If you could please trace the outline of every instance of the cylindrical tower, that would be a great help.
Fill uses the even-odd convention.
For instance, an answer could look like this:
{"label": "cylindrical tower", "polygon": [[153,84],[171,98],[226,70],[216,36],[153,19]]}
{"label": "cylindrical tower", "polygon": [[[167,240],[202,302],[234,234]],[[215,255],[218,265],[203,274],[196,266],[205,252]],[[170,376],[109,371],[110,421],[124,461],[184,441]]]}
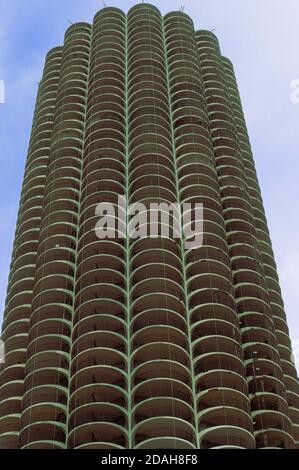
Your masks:
{"label": "cylindrical tower", "polygon": [[126,247],[123,239],[99,240],[95,232],[96,220],[96,206],[102,202],[108,202],[117,208],[118,196],[125,194],[125,133],[126,129],[125,108],[125,42],[126,20],[124,13],[114,8],[107,8],[102,10],[95,16],[93,24],[89,72],[89,82],[86,115],[81,190],[78,247],[76,265],[76,282],[72,341],[72,352],[68,432],[68,447],[85,449],[92,448],[126,448],[128,444],[128,394],[127,294]]}
{"label": "cylindrical tower", "polygon": [[165,28],[174,135],[175,157],[178,173],[177,178],[181,205],[186,203],[203,203],[204,235],[202,247],[185,252],[187,291],[192,332],[191,341],[195,387],[196,411],[200,447],[204,448],[228,446],[236,446],[250,448],[254,446],[245,378],[245,369],[240,341],[240,334],[237,318],[224,221],[209,122],[201,76],[193,24],[189,16],[179,13],[171,13],[165,16]]}
{"label": "cylindrical tower", "polygon": [[289,406],[288,415],[292,422],[292,432],[295,442],[295,448],[299,448],[299,388],[297,372],[292,361],[292,350],[286,318],[277,271],[264,209],[253,157],[240,97],[232,63],[226,58],[222,56],[223,67],[229,98],[233,112],[236,126],[236,130],[241,151],[241,155],[250,198],[250,204],[253,209],[253,213],[259,250],[261,255],[266,284],[268,292],[277,341],[286,392],[285,398]]}
{"label": "cylindrical tower", "polygon": [[[195,434],[193,426],[194,415],[190,374],[190,360],[186,335],[186,313],[180,248],[174,239],[152,238],[148,237],[129,241],[130,271],[130,296],[131,348],[132,447],[141,449],[167,447],[193,448],[195,443]],[[162,17],[160,13],[155,7],[148,5],[137,5],[128,12],[127,74],[128,88],[128,204],[141,203],[148,209],[151,203],[170,204],[176,202],[176,189],[171,140],[171,133],[166,78],[166,67],[164,53]]]}
{"label": "cylindrical tower", "polygon": [[[195,31],[192,19],[182,12],[172,12],[163,17],[156,7],[142,2],[125,13],[111,6],[96,13],[92,24],[78,22],[67,29],[63,46],[49,51],[37,99],[23,185],[10,273],[2,335],[6,349],[5,363],[0,370],[0,448],[43,449],[125,449],[293,448],[299,446],[299,391],[297,373],[291,361],[291,347],[278,277],[242,108],[232,65],[221,53],[217,39],[210,31]],[[104,238],[98,224],[103,202],[107,208],[106,218],[116,230]],[[131,214],[141,215],[138,230],[132,231]],[[194,237],[203,240],[199,245],[189,246]],[[202,213],[195,210],[196,205],[203,205]]]}

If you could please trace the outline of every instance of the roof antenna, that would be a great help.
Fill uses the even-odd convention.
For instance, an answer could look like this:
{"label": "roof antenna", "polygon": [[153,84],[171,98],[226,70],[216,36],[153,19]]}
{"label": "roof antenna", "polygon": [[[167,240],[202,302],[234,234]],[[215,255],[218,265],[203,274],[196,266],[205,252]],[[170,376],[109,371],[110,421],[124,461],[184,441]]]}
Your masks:
{"label": "roof antenna", "polygon": [[68,21],[72,26],[73,24],[73,22],[72,21],[68,19]]}
{"label": "roof antenna", "polygon": [[210,30],[210,32],[214,32],[216,29],[217,28],[212,28],[214,29]]}
{"label": "roof antenna", "polygon": [[104,0],[103,3],[103,4],[106,9],[107,6],[105,2]]}
{"label": "roof antenna", "polygon": [[185,8],[185,7],[186,6],[181,6],[180,10],[178,11],[183,12]]}

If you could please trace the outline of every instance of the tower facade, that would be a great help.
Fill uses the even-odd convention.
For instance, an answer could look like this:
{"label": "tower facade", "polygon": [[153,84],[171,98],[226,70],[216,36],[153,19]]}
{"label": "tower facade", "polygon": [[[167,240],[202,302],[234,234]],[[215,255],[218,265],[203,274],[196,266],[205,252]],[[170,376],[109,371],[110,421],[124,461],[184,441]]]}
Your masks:
{"label": "tower facade", "polygon": [[[64,45],[48,52],[38,93],[19,209],[9,280],[2,335],[5,346],[5,362],[0,371],[0,448],[45,449],[106,449],[299,448],[299,391],[297,374],[291,359],[291,347],[281,293],[258,181],[232,63],[222,56],[216,36],[208,31],[195,31],[192,19],[182,12],[172,12],[163,17],[155,6],[139,3],[126,14],[116,8],[104,8],[97,13],[92,24],[76,23],[66,31]],[[127,204],[142,203],[203,203],[203,244],[197,248],[186,248],[185,237],[98,238],[95,229],[98,219],[96,208],[101,202],[118,206],[119,196],[124,196]]]}

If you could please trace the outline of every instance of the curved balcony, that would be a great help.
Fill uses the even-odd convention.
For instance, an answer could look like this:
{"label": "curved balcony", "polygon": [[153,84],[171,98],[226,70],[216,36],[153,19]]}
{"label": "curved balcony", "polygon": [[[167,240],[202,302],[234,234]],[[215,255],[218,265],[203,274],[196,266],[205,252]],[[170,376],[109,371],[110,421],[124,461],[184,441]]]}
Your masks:
{"label": "curved balcony", "polygon": [[272,404],[279,402],[281,397],[285,400],[286,396],[284,384],[280,379],[274,376],[268,375],[262,375],[258,370],[258,373],[254,375],[247,377],[249,392],[252,396],[251,398],[252,402],[252,407],[258,406],[262,406],[259,400],[254,398],[255,395],[264,394],[264,401],[266,404],[268,395],[270,393],[268,403],[270,400]]}
{"label": "curved balcony", "polygon": [[[183,281],[182,280],[182,275],[180,270],[166,263],[156,262],[144,264],[144,265],[133,270],[130,277],[130,281],[132,285],[136,285],[145,280],[150,279],[158,278],[162,279],[164,278],[171,281],[175,282],[180,285]],[[163,252],[162,254],[162,261],[164,261]]]}
{"label": "curved balcony", "polygon": [[93,285],[102,284],[109,284],[114,285],[123,289],[125,286],[125,276],[120,272],[113,269],[101,267],[101,269],[97,268],[96,269],[84,272],[77,280],[76,287],[76,293],[80,293],[88,287],[92,288]]}
{"label": "curved balcony", "polygon": [[[118,318],[123,321],[126,317],[126,306],[119,301],[112,298],[108,298],[100,297],[101,298],[92,299],[80,303],[75,311],[74,316],[74,325],[87,319],[86,321],[87,325],[90,317],[94,319],[94,316],[102,316],[107,314],[107,311],[109,311],[109,318]],[[91,324],[93,324],[92,321],[91,319]]]}
{"label": "curved balcony", "polygon": [[216,407],[231,407],[241,412],[242,410],[245,414],[249,415],[250,408],[248,396],[239,391],[234,389],[220,387],[212,389],[208,389],[197,394],[197,401],[198,411],[200,412],[208,410],[212,410]]}
{"label": "curved balcony", "polygon": [[223,369],[215,370],[211,369],[206,372],[203,372],[198,375],[197,374],[195,388],[196,386],[196,392],[200,393],[210,389],[216,389],[220,384],[222,388],[233,389],[238,391],[245,395],[249,394],[248,393],[248,388],[246,380],[243,376],[238,373],[228,370]]}
{"label": "curved balcony", "polygon": [[77,356],[81,352],[91,349],[92,347],[99,348],[105,348],[114,349],[120,352],[125,353],[127,347],[126,340],[123,336],[111,331],[93,331],[80,335],[80,338],[73,342],[72,349],[72,353],[73,357]]}
{"label": "curved balcony", "polygon": [[30,374],[36,369],[48,367],[61,368],[68,369],[69,365],[69,356],[67,353],[58,351],[44,351],[39,353],[35,354],[29,358],[27,358],[26,365],[26,374]]}
{"label": "curved balcony", "polygon": [[236,312],[235,305],[235,300],[232,294],[223,290],[211,287],[204,287],[195,291],[190,294],[189,299],[190,308],[192,311],[200,307],[200,305],[209,303],[214,304],[220,304],[229,308]]}
{"label": "curved balcony", "polygon": [[117,243],[112,240],[102,240],[90,244],[83,247],[80,251],[78,255],[78,265],[79,275],[85,272],[92,271],[93,269],[106,268],[110,267],[112,269],[119,270],[120,273],[124,273],[124,258],[125,256],[124,249],[121,245]]}
{"label": "curved balcony", "polygon": [[227,251],[212,245],[208,245],[207,242],[209,240],[204,240],[204,244],[198,249],[190,250],[186,252],[186,267],[191,274],[195,269],[200,272],[205,269],[210,270],[214,268],[220,266],[221,268],[230,267],[229,258]]}
{"label": "curved balcony", "polygon": [[66,432],[65,425],[54,422],[49,421],[47,422],[37,422],[27,426],[22,429],[20,435],[20,445],[22,449],[29,444],[36,443],[40,441],[52,441],[57,442],[63,445],[65,442]]}
{"label": "curved balcony", "polygon": [[58,367],[49,367],[45,366],[45,367],[36,369],[27,374],[24,380],[24,387],[27,391],[39,386],[56,385],[59,387],[68,387],[68,370]]}
{"label": "curved balcony", "polygon": [[236,356],[229,353],[220,351],[221,352],[209,352],[201,355],[194,360],[195,373],[199,375],[208,371],[218,369],[225,370],[229,370],[243,376],[245,375],[245,367],[242,359]]}
{"label": "curved balcony", "polygon": [[188,279],[187,284],[187,289],[189,294],[192,295],[193,292],[197,292],[205,288],[210,287],[214,289],[227,292],[233,294],[232,284],[231,281],[221,274],[210,272],[206,272],[204,273],[200,273],[196,274]]}
{"label": "curved balcony", "polygon": [[19,449],[19,433],[17,432],[6,432],[8,433],[4,433],[0,434],[0,449],[5,450]]}
{"label": "curved balcony", "polygon": [[255,442],[254,438],[251,433],[246,430],[240,428],[235,426],[218,426],[216,427],[207,429],[201,432],[199,437],[200,441],[200,448],[205,449],[212,449],[222,448],[230,449],[228,448],[255,449]]}
{"label": "curved balcony", "polygon": [[240,297],[236,299],[238,311],[241,314],[247,312],[254,312],[261,313],[267,316],[271,317],[271,310],[269,304],[265,300],[255,297],[251,297],[247,296],[249,297]]}
{"label": "curved balcony", "polygon": [[192,341],[205,337],[217,336],[230,338],[240,344],[241,344],[241,334],[239,329],[235,322],[231,323],[228,319],[214,318],[210,318],[206,319],[203,319],[191,324],[191,337]]}
{"label": "curved balcony", "polygon": [[251,343],[247,343],[243,344],[244,356],[245,360],[256,357],[260,358],[264,358],[278,363],[279,361],[279,356],[276,345],[273,346],[268,344],[256,342],[249,342]]}
{"label": "curved balcony", "polygon": [[186,319],[182,317],[179,313],[166,308],[162,309],[154,309],[145,310],[138,314],[132,319],[131,324],[132,333],[138,332],[138,331],[146,329],[151,326],[163,327],[167,325],[174,328],[186,333],[187,329],[187,324]]}
{"label": "curved balcony", "polygon": [[134,407],[133,412],[135,426],[149,419],[156,418],[163,416],[178,418],[186,421],[192,424],[194,420],[192,407],[188,404],[181,400],[170,397],[158,397],[156,398],[150,398],[147,400],[143,401]]}
{"label": "curved balcony", "polygon": [[113,368],[114,367],[121,370],[125,371],[127,368],[127,360],[126,356],[122,353],[116,350],[110,348],[104,347],[98,347],[90,349],[91,348],[79,353],[76,357],[73,358],[71,368],[71,373],[73,374],[87,367],[93,366],[95,363],[99,365],[108,365]]}
{"label": "curved balcony", "polygon": [[252,312],[248,311],[250,312],[245,312],[239,315],[239,319],[240,325],[242,329],[247,327],[252,328],[259,328],[268,329],[273,335],[275,330],[274,328],[274,324],[272,320],[272,318],[267,316],[262,313],[254,312]]}
{"label": "curved balcony", "polygon": [[22,364],[15,364],[10,367],[3,368],[0,373],[0,387],[1,387],[7,383],[12,382],[17,382],[23,380],[24,380],[25,370],[25,366]]}
{"label": "curved balcony", "polygon": [[24,385],[23,380],[14,380],[13,382],[9,382],[5,383],[0,387],[1,395],[1,400],[5,400],[10,398],[11,397],[22,397],[24,389]]}
{"label": "curved balcony", "polygon": [[[148,78],[143,73],[137,82],[137,78],[132,79],[131,82],[128,97],[128,106],[131,112],[132,116],[130,120],[129,133],[133,131],[136,126],[143,124],[153,125],[156,122],[162,132],[162,136],[166,130],[169,134],[171,129],[169,119],[167,119],[167,101],[168,97],[167,93],[167,89],[165,85],[162,81],[159,83],[154,82],[153,78]],[[144,122],[141,118],[141,113],[138,109],[138,104],[140,101],[144,102],[148,105],[144,109]],[[157,112],[153,109],[157,106]]]}
{"label": "curved balcony", "polygon": [[87,312],[87,316],[80,315],[82,316],[75,315],[74,320],[73,337],[73,341],[75,341],[82,335],[84,335],[93,331],[104,331],[113,332],[121,336],[126,336],[126,326],[125,322],[121,318],[117,317],[112,314],[105,314],[101,313],[96,315],[90,315],[91,312]]}
{"label": "curved balcony", "polygon": [[299,395],[296,391],[295,393],[291,391],[287,390],[287,399],[289,406],[295,408],[299,409]]}
{"label": "curved balcony", "polygon": [[79,308],[82,305],[87,302],[94,301],[100,299],[106,300],[116,301],[125,306],[125,292],[123,288],[119,286],[113,284],[107,283],[96,283],[83,288],[77,293],[75,300],[75,309]]}
{"label": "curved balcony", "polygon": [[[195,431],[191,424],[181,419],[177,418],[167,417],[157,417],[148,419],[138,424],[135,428],[133,434],[133,444],[135,448],[153,448],[148,446],[150,441],[154,444],[156,448],[161,446],[164,440],[170,440],[173,442],[187,442],[194,448],[196,444]],[[159,446],[158,441],[162,441]]]}
{"label": "curved balcony", "polygon": [[242,330],[242,342],[245,346],[245,344],[254,343],[261,343],[268,344],[273,347],[275,348],[277,347],[276,342],[276,338],[273,332],[266,328],[264,328],[260,326],[253,326],[249,327],[243,327]]}
{"label": "curved balcony", "polygon": [[79,426],[70,432],[68,439],[68,448],[74,449],[83,448],[93,448],[102,449],[100,448],[109,449],[121,448],[123,449],[127,447],[127,433],[124,427],[111,423],[98,421],[100,422],[87,423]]}
{"label": "curved balcony", "polygon": [[[100,171],[108,171],[108,175],[113,175],[112,179],[116,179],[117,181],[122,182],[123,180],[123,176],[125,169],[124,165],[119,159],[113,158],[113,155],[111,155],[111,158],[105,158],[101,157],[95,161],[88,162],[87,157],[84,162],[82,177],[83,189],[82,194],[83,198],[87,196],[84,191],[86,187],[88,187],[89,182],[89,178],[88,178],[90,174],[94,174],[96,178]],[[95,181],[92,182],[95,183]]]}
{"label": "curved balcony", "polygon": [[[253,394],[251,398],[251,406],[252,416],[261,416],[256,422],[256,426],[259,426],[261,428],[266,427],[265,422],[266,424],[267,420],[264,421],[263,416],[264,411],[267,415],[271,410],[271,412],[278,413],[283,422],[283,427],[284,429],[288,428],[288,432],[290,432],[290,422],[286,423],[285,420],[289,414],[287,401],[280,395],[276,395],[275,388],[270,388],[270,383],[268,383],[268,389],[274,390],[274,393],[264,392],[258,392]],[[267,379],[264,380],[267,382]]]}
{"label": "curved balcony", "polygon": [[285,320],[274,315],[273,316],[273,321],[275,328],[275,330],[277,330],[281,331],[287,335],[289,334],[289,329],[287,324]]}
{"label": "curved balcony", "polygon": [[297,377],[295,379],[295,377],[284,374],[284,382],[287,390],[294,393],[298,395],[299,393],[299,385]]}
{"label": "curved balcony", "polygon": [[245,430],[251,433],[253,428],[251,416],[246,412],[232,406],[217,406],[202,411],[198,414],[199,428],[199,433],[204,432],[211,428],[214,428],[226,426],[232,426],[240,428],[240,430]]}
{"label": "curved balcony", "polygon": [[72,375],[70,383],[70,395],[69,408],[72,411],[78,406],[88,403],[92,403],[96,394],[97,400],[102,402],[113,403],[125,408],[127,400],[127,374],[121,369],[104,364],[105,365],[93,365],[82,368]]}
{"label": "curved balcony", "polygon": [[146,279],[138,283],[132,288],[131,293],[131,300],[133,303],[146,297],[155,294],[155,297],[161,297],[161,300],[166,297],[171,296],[175,297],[179,302],[183,302],[184,296],[183,288],[177,282],[170,280],[166,278],[152,277],[154,278]]}
{"label": "curved balcony", "polygon": [[4,315],[3,329],[4,328],[5,328],[11,324],[19,320],[28,320],[30,317],[30,313],[29,313],[31,308],[30,304],[27,304],[23,305],[19,305],[10,311],[6,308]]}
{"label": "curved balcony", "polygon": [[221,353],[227,353],[242,359],[242,352],[241,347],[238,342],[234,339],[218,334],[217,335],[211,336],[206,335],[194,341],[192,345],[193,357],[197,358],[199,356],[204,355],[208,353],[213,353],[217,351]]}
{"label": "curved balcony", "polygon": [[130,179],[129,193],[131,198],[133,198],[132,195],[141,189],[145,190],[147,188],[154,188],[158,194],[162,193],[161,189],[165,189],[165,190],[173,193],[170,195],[171,201],[176,194],[176,190],[174,182],[167,177],[160,174],[150,174],[148,173],[135,179],[133,174]]}
{"label": "curved balcony", "polygon": [[186,334],[180,330],[171,326],[169,324],[161,325],[148,326],[138,331],[133,335],[132,340],[132,349],[133,351],[145,345],[152,343],[170,343],[181,347],[187,349],[187,343]]}
{"label": "curved balcony", "polygon": [[73,431],[76,436],[76,430],[82,426],[93,424],[96,427],[99,422],[102,425],[104,430],[106,425],[106,429],[112,429],[113,426],[115,426],[119,429],[126,429],[127,419],[126,411],[119,406],[105,403],[97,402],[93,402],[95,403],[90,403],[79,406],[70,414],[69,419],[69,423],[70,435]]}
{"label": "curved balcony", "polygon": [[[161,379],[166,378],[182,382],[190,387],[191,385],[191,380],[190,371],[187,364],[183,366],[176,357],[168,356],[161,359],[156,359],[152,361],[146,360],[142,362],[134,368],[132,377],[133,383],[137,385],[144,382],[148,382],[150,384],[152,379],[159,378]],[[189,392],[183,393],[178,388],[178,393],[180,393],[180,397],[191,403]],[[145,395],[143,394],[148,390],[148,385],[146,384],[143,392],[141,388],[140,394],[136,398],[142,400]],[[164,386],[166,397],[169,389],[169,383],[166,379],[166,385]],[[159,382],[155,382],[156,385],[159,385]]]}
{"label": "curved balcony", "polygon": [[7,339],[5,343],[5,353],[6,355],[12,353],[17,350],[22,350],[26,348],[27,344],[27,339],[28,337],[27,333],[23,333],[25,334],[19,334],[14,336]]}
{"label": "curved balcony", "polygon": [[132,363],[132,367],[134,368],[149,361],[150,357],[152,361],[157,360],[166,360],[178,362],[188,367],[189,363],[189,356],[186,350],[179,346],[168,342],[152,342],[139,347],[139,348],[134,351],[131,359]]}
{"label": "curved balcony", "polygon": [[277,378],[282,381],[282,373],[280,365],[275,362],[272,358],[257,358],[259,357],[245,360],[247,371],[247,376],[262,375],[269,375]]}
{"label": "curved balcony", "polygon": [[263,430],[255,432],[254,434],[256,441],[256,447],[259,449],[270,449],[274,448],[283,449],[290,449],[294,448],[294,441],[292,437],[287,433],[281,430],[277,429],[269,429],[267,430]]}
{"label": "curved balcony", "polygon": [[[156,263],[160,263],[162,258],[164,264],[176,270],[180,271],[181,267],[181,260],[179,251],[170,250],[171,246],[170,244],[165,243],[161,240],[154,244],[146,243],[137,243],[133,246],[131,258],[130,262],[130,266],[131,272],[141,269],[145,266],[150,266]],[[143,244],[144,246],[144,250],[141,250]]]}
{"label": "curved balcony", "polygon": [[47,403],[67,405],[67,388],[63,386],[59,386],[50,384],[44,385],[39,385],[27,390],[23,396],[23,414],[30,406],[37,405]]}
{"label": "curved balcony", "polygon": [[67,407],[58,403],[45,403],[37,404],[30,406],[22,413],[21,418],[22,426],[25,427],[33,424],[37,422],[41,422],[50,421],[65,424],[66,422],[67,411]]}

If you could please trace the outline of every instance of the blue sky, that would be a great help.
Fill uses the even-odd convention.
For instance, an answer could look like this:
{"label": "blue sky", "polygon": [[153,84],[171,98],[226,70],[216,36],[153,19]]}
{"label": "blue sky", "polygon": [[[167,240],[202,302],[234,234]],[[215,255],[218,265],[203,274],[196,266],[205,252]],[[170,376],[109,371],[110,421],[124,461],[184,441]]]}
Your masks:
{"label": "blue sky", "polygon": [[[234,63],[254,153],[284,297],[291,337],[298,342],[297,354],[299,359],[298,285],[299,277],[299,184],[298,180],[299,168],[298,148],[299,130],[299,105],[291,102],[291,82],[299,77],[299,57],[298,53],[299,35],[298,21],[299,15],[299,0],[173,0],[155,1],[150,2],[160,8],[163,13],[178,9],[183,5],[198,29],[214,29],[220,41],[223,54],[230,58]],[[0,79],[6,82],[6,104],[0,104],[0,264],[0,320],[2,315],[19,198],[38,80],[41,76],[45,54],[51,48],[61,43],[65,29],[69,26],[69,21],[91,21],[97,10],[103,7],[103,2],[98,0],[52,0],[48,2],[41,0],[0,0]],[[127,11],[136,1],[106,0],[107,6],[116,6]]]}

